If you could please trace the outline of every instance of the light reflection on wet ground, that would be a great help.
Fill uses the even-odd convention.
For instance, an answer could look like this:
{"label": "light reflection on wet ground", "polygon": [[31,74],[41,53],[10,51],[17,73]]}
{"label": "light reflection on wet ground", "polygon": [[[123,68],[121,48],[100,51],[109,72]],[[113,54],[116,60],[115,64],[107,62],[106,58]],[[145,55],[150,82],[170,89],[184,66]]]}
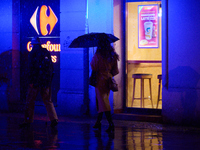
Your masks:
{"label": "light reflection on wet ground", "polygon": [[115,126],[115,132],[109,134],[105,132],[108,126],[106,120],[103,120],[102,125],[102,130],[93,130],[92,126],[94,125],[95,121],[94,119],[74,118],[61,118],[58,126],[54,129],[50,128],[49,123],[46,127],[45,122],[45,118],[40,117],[36,117],[36,119],[30,128],[26,129],[19,129],[18,126],[23,120],[21,116],[24,115],[18,115],[9,114],[2,115],[1,113],[0,118],[1,123],[0,126],[0,150],[31,149],[55,149],[74,150],[78,149],[83,150],[147,150],[180,150],[193,150],[200,149],[200,128],[167,126],[159,124],[130,121],[126,121],[114,120]]}

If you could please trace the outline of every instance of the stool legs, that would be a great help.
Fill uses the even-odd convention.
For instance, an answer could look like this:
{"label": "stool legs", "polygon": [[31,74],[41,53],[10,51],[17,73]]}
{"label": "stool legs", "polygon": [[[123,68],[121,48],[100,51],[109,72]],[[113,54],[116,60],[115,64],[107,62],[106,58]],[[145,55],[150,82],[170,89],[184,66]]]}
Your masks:
{"label": "stool legs", "polygon": [[[130,106],[133,106],[134,99],[140,99],[141,100],[140,103],[140,107],[143,108],[144,108],[144,98],[145,100],[144,95],[144,78],[141,79],[141,85],[140,94],[140,98],[135,98],[134,95],[135,97],[135,92],[136,78],[134,78],[133,81],[133,90],[132,105]],[[153,109],[152,93],[151,84],[151,79],[149,79],[149,83],[150,97],[151,102],[152,106]]]}
{"label": "stool legs", "polygon": [[152,103],[152,109],[153,107],[152,94],[151,83],[151,79],[149,79],[149,83],[150,95],[151,105]]}
{"label": "stool legs", "polygon": [[161,83],[161,79],[159,79],[158,92],[157,104],[156,108],[158,108],[158,106],[160,99],[160,91]]}
{"label": "stool legs", "polygon": [[132,103],[132,107],[133,105],[135,92],[135,88],[136,80],[134,77],[133,84],[133,92]]}
{"label": "stool legs", "polygon": [[144,79],[141,79],[141,108],[144,108]]}

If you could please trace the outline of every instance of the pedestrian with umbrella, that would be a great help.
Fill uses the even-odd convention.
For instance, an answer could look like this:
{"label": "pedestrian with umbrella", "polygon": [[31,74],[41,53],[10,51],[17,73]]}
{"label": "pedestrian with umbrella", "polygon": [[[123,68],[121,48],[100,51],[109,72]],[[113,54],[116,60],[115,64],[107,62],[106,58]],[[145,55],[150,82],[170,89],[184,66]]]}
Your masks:
{"label": "pedestrian with umbrella", "polygon": [[85,34],[80,36],[73,40],[71,44],[68,46],[71,48],[81,48],[97,47],[96,53],[94,55],[90,64],[93,72],[95,71],[97,73],[96,76],[96,81],[97,81],[95,86],[96,100],[96,105],[98,113],[97,120],[93,128],[97,129],[101,129],[101,122],[104,112],[109,125],[109,126],[106,132],[113,132],[114,130],[114,124],[112,120],[110,103],[109,100],[110,91],[109,84],[109,78],[111,78],[119,73],[119,71],[117,61],[119,60],[119,56],[115,51],[111,44],[112,43],[120,39],[111,34],[101,33],[88,33],[90,34]]}
{"label": "pedestrian with umbrella", "polygon": [[93,128],[101,129],[101,122],[103,114],[104,112],[109,125],[109,126],[106,132],[110,132],[114,131],[114,124],[112,120],[110,103],[109,100],[110,90],[109,86],[108,79],[111,78],[119,73],[117,62],[119,59],[119,55],[115,52],[113,47],[111,46],[109,40],[106,38],[102,38],[104,39],[99,40],[98,46],[96,52],[93,57],[91,63],[90,63],[92,70],[97,72],[97,84],[95,88],[96,98],[96,104],[98,113],[97,120]]}

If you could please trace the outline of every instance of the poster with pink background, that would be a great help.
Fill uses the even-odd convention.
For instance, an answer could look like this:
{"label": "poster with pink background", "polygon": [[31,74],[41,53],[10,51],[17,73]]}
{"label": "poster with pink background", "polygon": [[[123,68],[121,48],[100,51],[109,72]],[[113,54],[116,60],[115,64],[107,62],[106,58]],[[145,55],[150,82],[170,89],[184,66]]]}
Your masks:
{"label": "poster with pink background", "polygon": [[141,48],[158,48],[159,31],[158,26],[159,28],[158,13],[158,5],[139,5],[138,8],[138,47]]}

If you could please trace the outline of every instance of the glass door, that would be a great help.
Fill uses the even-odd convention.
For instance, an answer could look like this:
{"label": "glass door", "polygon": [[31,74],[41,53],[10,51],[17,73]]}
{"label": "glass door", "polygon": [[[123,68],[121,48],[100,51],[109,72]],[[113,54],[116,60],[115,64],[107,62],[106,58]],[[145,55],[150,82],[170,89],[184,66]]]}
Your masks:
{"label": "glass door", "polygon": [[[126,60],[126,71],[127,83],[126,85],[127,91],[126,108],[137,108],[158,109],[162,109],[162,90],[160,90],[160,95],[159,92],[159,84],[161,89],[162,89],[162,84],[159,83],[158,75],[162,75],[162,70],[161,37],[162,39],[161,32],[162,27],[161,22],[161,1],[147,2],[126,2],[126,55],[127,53]],[[140,74],[139,78],[144,74],[151,74],[150,80],[148,75],[143,81],[143,85],[141,85],[141,79],[135,79],[135,89],[134,86],[134,78],[133,74]],[[139,99],[141,96],[141,87],[144,87],[143,92],[144,90],[144,100]],[[134,100],[133,97],[133,91],[135,91],[134,94]],[[149,79],[151,83],[150,86]],[[149,89],[151,85],[151,90]]]}

